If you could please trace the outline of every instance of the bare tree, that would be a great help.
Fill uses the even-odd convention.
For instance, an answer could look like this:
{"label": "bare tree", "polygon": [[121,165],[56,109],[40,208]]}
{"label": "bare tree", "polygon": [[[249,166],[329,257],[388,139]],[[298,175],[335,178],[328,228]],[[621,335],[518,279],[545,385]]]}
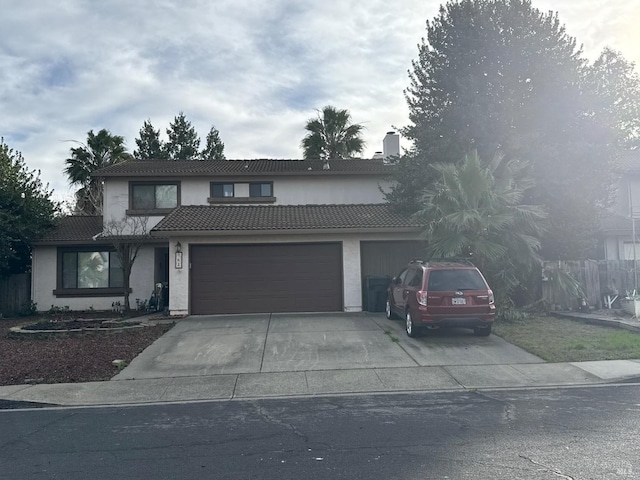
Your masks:
{"label": "bare tree", "polygon": [[133,265],[142,246],[149,241],[149,236],[147,228],[148,217],[125,217],[124,219],[118,220],[112,219],[104,225],[103,230],[99,236],[111,243],[114,248],[121,265],[123,273],[124,301],[124,308],[125,312],[130,312],[130,277]]}

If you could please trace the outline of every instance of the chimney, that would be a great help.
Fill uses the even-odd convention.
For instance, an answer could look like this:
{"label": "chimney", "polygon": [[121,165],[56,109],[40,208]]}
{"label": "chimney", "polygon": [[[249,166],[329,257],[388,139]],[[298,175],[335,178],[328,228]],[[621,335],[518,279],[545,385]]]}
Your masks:
{"label": "chimney", "polygon": [[383,154],[384,153],[380,151],[376,151],[373,156],[372,159],[376,160],[385,158],[384,157]]}
{"label": "chimney", "polygon": [[388,131],[383,140],[383,156],[384,160],[388,160],[391,157],[400,155],[400,150],[399,143],[400,135],[395,133],[394,131]]}

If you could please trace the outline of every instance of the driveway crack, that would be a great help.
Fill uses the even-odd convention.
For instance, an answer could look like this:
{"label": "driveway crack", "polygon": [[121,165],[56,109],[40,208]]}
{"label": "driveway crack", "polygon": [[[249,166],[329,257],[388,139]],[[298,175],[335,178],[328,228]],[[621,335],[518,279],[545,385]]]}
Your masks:
{"label": "driveway crack", "polygon": [[552,473],[560,478],[567,480],[575,480],[575,478],[571,476],[563,474],[561,471],[553,467],[551,467],[536,461],[530,457],[520,454],[519,453],[519,457],[529,461],[535,465],[542,467],[546,470]]}
{"label": "driveway crack", "polygon": [[263,374],[263,365],[265,357],[267,341],[270,330],[270,326],[273,313],[270,313],[269,316],[265,338],[263,344],[263,349],[260,366],[259,372]]}

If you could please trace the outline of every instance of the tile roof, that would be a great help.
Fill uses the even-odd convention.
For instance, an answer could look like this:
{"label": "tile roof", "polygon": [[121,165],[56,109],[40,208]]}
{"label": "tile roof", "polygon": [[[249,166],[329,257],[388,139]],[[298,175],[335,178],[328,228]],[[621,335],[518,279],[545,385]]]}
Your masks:
{"label": "tile roof", "polygon": [[[606,214],[600,221],[600,227],[601,231],[605,232],[611,232],[615,231],[620,232],[628,232],[630,235],[632,230],[632,225],[631,218],[625,216],[614,214]],[[636,218],[636,227],[640,233],[640,220]]]}
{"label": "tile roof", "polygon": [[616,166],[616,170],[620,173],[624,174],[633,173],[640,173],[640,149],[636,149],[634,150],[630,150],[624,153],[618,161]]}
{"label": "tile roof", "polygon": [[67,216],[58,219],[55,226],[45,237],[34,243],[51,243],[91,241],[93,236],[102,231],[103,225],[103,216],[81,216]]}
{"label": "tile roof", "polygon": [[[103,216],[92,216],[72,215],[64,217],[58,219],[53,229],[44,237],[32,243],[36,245],[79,244],[84,243],[110,244],[110,237],[100,236],[95,240],[92,238],[103,231]],[[111,238],[116,238],[120,240],[134,239],[138,240],[140,235],[115,235]],[[145,241],[158,242],[167,238],[160,235],[155,235],[151,240],[147,234]]]}
{"label": "tile roof", "polygon": [[289,160],[258,159],[254,160],[193,161],[133,161],[121,163],[97,171],[92,175],[101,177],[138,176],[198,176],[202,175],[233,176],[249,175],[253,176],[280,175],[354,175],[358,174],[377,175],[384,175],[394,171],[395,167],[391,164],[385,164],[381,159],[343,159],[329,160],[329,170],[323,168],[324,164],[323,160]]}
{"label": "tile roof", "polygon": [[356,205],[314,205],[226,206],[186,206],[178,207],[157,224],[152,230],[151,235],[161,233],[166,235],[172,232],[196,233],[235,232],[276,231],[280,232],[289,231],[338,229],[339,230],[365,230],[372,229],[397,230],[417,230],[422,225],[406,216],[392,211],[388,205],[380,204],[358,204]]}

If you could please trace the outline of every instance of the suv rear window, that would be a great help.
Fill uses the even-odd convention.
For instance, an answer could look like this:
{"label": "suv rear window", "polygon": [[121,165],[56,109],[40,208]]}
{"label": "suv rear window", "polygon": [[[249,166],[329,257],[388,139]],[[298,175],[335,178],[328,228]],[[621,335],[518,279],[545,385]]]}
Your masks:
{"label": "suv rear window", "polygon": [[429,273],[429,278],[427,290],[432,291],[446,291],[469,290],[486,290],[487,287],[478,271],[470,269],[454,269],[450,270],[434,270]]}

